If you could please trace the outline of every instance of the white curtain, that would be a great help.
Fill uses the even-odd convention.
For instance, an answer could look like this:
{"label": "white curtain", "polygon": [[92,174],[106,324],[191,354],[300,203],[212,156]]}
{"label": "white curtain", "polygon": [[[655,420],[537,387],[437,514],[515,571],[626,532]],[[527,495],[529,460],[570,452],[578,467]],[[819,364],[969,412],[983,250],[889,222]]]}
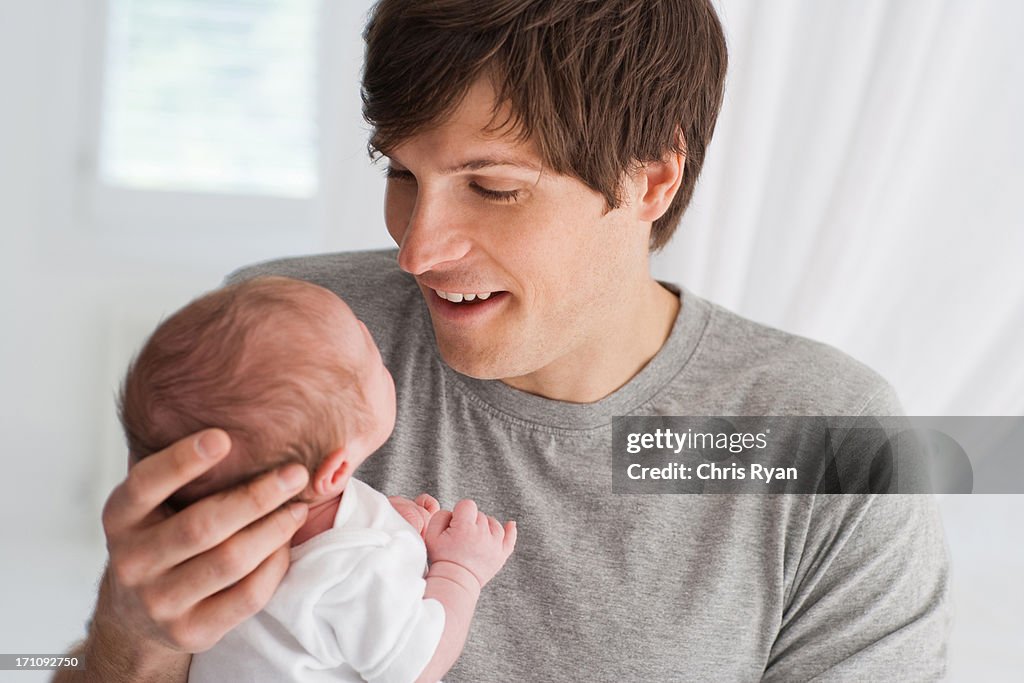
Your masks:
{"label": "white curtain", "polygon": [[[896,386],[908,415],[1024,415],[1024,268],[1024,52],[1017,41],[1024,28],[1024,3],[1013,0],[716,0],[731,52],[726,100],[696,195],[676,237],[656,259],[652,270],[750,318],[835,345],[878,371]],[[949,681],[1012,680],[1021,670],[1024,553],[1017,524],[1024,510],[1024,496],[943,496],[940,502],[952,561],[953,628],[949,650]],[[992,450],[971,460],[1010,473],[1024,458],[1019,438],[991,433]]]}
{"label": "white curtain", "polygon": [[731,53],[726,99],[695,197],[676,238],[655,260],[654,272],[753,319],[833,344],[879,371],[896,386],[909,415],[1024,415],[1024,209],[1018,201],[1024,185],[1024,53],[1016,43],[1024,25],[1024,3],[1005,0],[877,0],[850,2],[811,0],[717,0]]}

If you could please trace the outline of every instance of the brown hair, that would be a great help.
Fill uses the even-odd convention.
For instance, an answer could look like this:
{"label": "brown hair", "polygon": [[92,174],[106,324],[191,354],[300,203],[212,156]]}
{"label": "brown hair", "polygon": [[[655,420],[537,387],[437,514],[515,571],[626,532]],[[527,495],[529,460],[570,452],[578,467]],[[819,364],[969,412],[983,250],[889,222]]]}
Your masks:
{"label": "brown hair", "polygon": [[130,456],[140,460],[186,436],[211,426],[225,429],[232,438],[232,455],[242,453],[263,470],[286,461],[296,461],[315,471],[323,457],[344,443],[346,426],[360,425],[363,418],[358,408],[364,405],[356,380],[316,332],[329,323],[323,306],[309,305],[318,288],[311,284],[282,277],[258,277],[202,295],[161,323],[132,361],[118,396],[119,416],[126,435]]}
{"label": "brown hair", "polygon": [[495,131],[511,125],[518,140],[534,140],[544,161],[554,172],[574,176],[605,197],[609,209],[620,207],[622,175],[642,163],[664,159],[669,153],[686,153],[683,183],[667,212],[652,224],[651,249],[665,246],[690,201],[722,102],[728,54],[721,25],[709,0],[379,0],[365,29],[366,55],[362,86],[363,115],[373,128],[369,149],[373,157],[392,149],[422,130],[437,124],[458,106],[469,87],[482,75],[491,79],[496,91],[495,116],[502,102],[511,104],[512,119],[496,123]]}

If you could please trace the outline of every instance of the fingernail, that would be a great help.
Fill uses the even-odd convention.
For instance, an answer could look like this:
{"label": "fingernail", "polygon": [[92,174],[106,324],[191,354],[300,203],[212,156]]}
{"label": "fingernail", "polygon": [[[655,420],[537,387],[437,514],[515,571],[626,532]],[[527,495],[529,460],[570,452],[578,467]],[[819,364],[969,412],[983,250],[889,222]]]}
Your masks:
{"label": "fingernail", "polygon": [[299,465],[291,465],[277,472],[283,490],[293,490],[298,488],[304,484],[307,478],[307,472]]}
{"label": "fingernail", "polygon": [[199,456],[206,459],[213,459],[222,456],[230,447],[230,442],[226,435],[221,430],[212,430],[204,433],[196,439],[195,450]]}
{"label": "fingernail", "polygon": [[306,517],[308,510],[307,506],[302,503],[292,503],[288,509],[295,520],[301,522]]}

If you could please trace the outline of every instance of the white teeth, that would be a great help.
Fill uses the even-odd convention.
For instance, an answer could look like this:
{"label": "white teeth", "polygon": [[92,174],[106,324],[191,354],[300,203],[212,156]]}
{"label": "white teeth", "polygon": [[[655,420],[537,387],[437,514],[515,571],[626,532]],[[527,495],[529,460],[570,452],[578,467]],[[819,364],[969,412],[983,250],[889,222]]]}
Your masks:
{"label": "white teeth", "polygon": [[440,298],[441,298],[454,303],[460,303],[464,301],[469,302],[473,301],[477,299],[484,300],[488,299],[492,294],[492,292],[478,293],[451,293],[438,290],[434,290]]}

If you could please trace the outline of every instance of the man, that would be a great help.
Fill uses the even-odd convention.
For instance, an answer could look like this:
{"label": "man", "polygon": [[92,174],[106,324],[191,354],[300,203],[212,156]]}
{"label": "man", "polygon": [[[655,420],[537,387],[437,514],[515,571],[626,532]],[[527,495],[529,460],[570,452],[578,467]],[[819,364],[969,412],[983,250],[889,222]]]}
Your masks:
{"label": "man", "polygon": [[[666,243],[690,200],[721,102],[727,54],[721,28],[708,0],[565,2],[523,0],[382,1],[368,25],[363,111],[375,130],[370,146],[389,160],[385,221],[399,251],[287,259],[246,269],[232,279],[275,273],[308,279],[338,292],[368,325],[396,381],[399,404],[395,434],[360,476],[387,494],[429,491],[446,503],[469,495],[494,514],[519,521],[518,552],[479,607],[466,650],[447,678],[452,681],[611,681],[871,679],[935,679],[943,674],[947,615],[947,558],[936,509],[929,497],[860,495],[752,496],[616,495],[611,492],[610,424],[614,415],[887,415],[900,410],[891,389],[876,374],[833,349],[753,323],[649,276],[648,253]],[[134,466],[103,511],[110,558],[84,653],[89,666],[82,680],[185,680],[189,658],[261,608],[287,568],[287,541],[305,518],[302,505],[283,505],[305,485],[305,472],[286,467],[170,516],[160,505],[172,492],[210,467],[230,449],[227,434],[212,428]]]}

